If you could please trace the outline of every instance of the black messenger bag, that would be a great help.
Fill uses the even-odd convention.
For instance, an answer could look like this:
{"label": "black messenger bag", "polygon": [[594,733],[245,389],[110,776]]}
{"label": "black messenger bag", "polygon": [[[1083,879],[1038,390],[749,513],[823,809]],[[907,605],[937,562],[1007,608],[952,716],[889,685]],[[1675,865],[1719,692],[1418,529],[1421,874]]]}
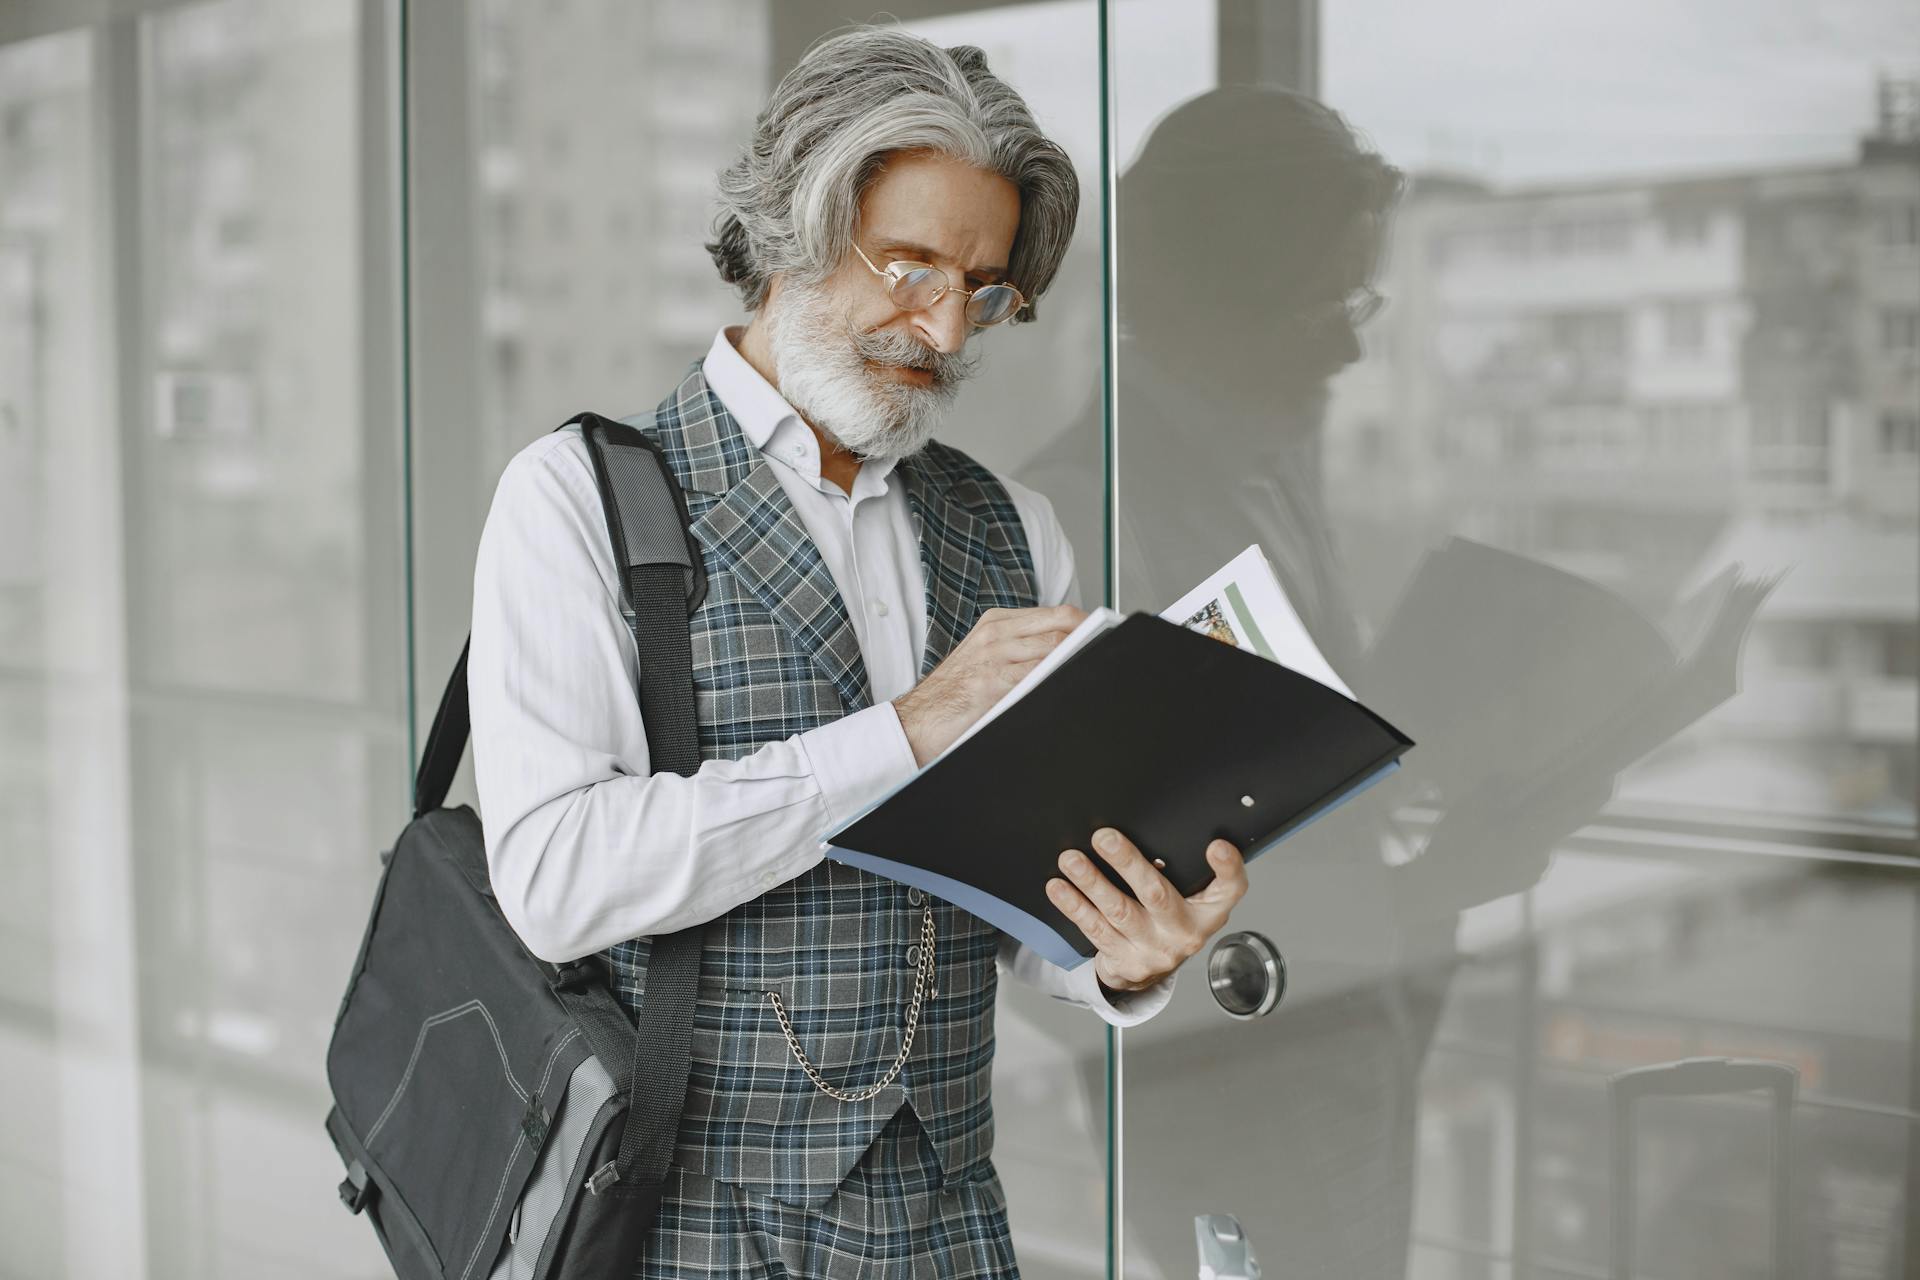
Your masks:
{"label": "black messenger bag", "polygon": [[[570,1280],[632,1276],[655,1218],[685,1096],[702,928],[654,938],[638,1031],[615,1000],[602,956],[549,965],[528,952],[499,909],[491,889],[480,820],[471,807],[441,808],[468,738],[465,649],[444,692],[416,777],[414,816],[389,853],[328,1051],[327,1068],[334,1104],[325,1125],[348,1171],[339,1193],[350,1211],[367,1214],[401,1280]],[[576,418],[593,463],[617,564],[626,566],[625,592],[637,619],[641,702],[653,770],[692,774],[699,765],[687,619],[706,591],[700,553],[689,530],[684,496],[655,444],[632,426],[584,413]]]}

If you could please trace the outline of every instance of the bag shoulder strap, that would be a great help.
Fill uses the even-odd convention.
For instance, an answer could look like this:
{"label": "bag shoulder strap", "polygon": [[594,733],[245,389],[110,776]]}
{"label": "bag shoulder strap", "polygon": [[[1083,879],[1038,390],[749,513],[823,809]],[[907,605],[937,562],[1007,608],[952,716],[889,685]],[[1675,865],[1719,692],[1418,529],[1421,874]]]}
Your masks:
{"label": "bag shoulder strap", "polygon": [[691,775],[700,765],[687,620],[705,596],[706,582],[700,549],[692,534],[685,496],[660,446],[639,428],[583,412],[564,425],[579,424],[591,459],[604,510],[616,566],[623,570],[623,590],[633,615],[640,670],[639,693],[653,771]]}
{"label": "bag shoulder strap", "polygon": [[[624,583],[638,648],[639,692],[653,770],[692,775],[700,765],[688,619],[705,594],[706,580],[684,495],[660,445],[640,428],[585,412],[576,416],[592,460],[617,565],[626,567]],[[617,1163],[619,1181],[657,1189],[664,1181],[677,1136],[690,1069],[693,1010],[703,947],[704,925],[652,939],[642,1004],[631,1039],[630,1068],[615,1075],[630,1100]],[[607,1044],[593,1046],[610,1069],[621,1060],[610,1028],[601,1028]],[[591,1044],[597,1028],[582,1022]]]}
{"label": "bag shoulder strap", "polygon": [[[700,765],[688,619],[704,598],[707,581],[683,492],[660,446],[641,427],[581,412],[556,429],[578,425],[590,456],[625,600],[634,615],[641,704],[652,770],[691,775]],[[565,965],[553,986],[630,1105],[616,1169],[619,1182],[657,1187],[663,1182],[677,1135],[690,1066],[692,1016],[705,926],[654,938],[637,1029],[628,1025],[616,1002],[587,998]],[[441,806],[471,734],[466,674],[470,638],[448,679],[415,780],[415,817]]]}
{"label": "bag shoulder strap", "polygon": [[[690,774],[699,767],[697,736],[683,731],[695,728],[689,660],[684,679],[674,680],[673,612],[642,608],[637,595],[655,591],[654,579],[671,577],[667,566],[678,566],[684,581],[685,613],[690,616],[705,598],[706,579],[697,541],[692,535],[684,495],[660,448],[640,427],[581,412],[555,430],[579,424],[592,462],[625,601],[635,614],[640,655],[642,707],[653,770]],[[471,735],[466,676],[470,637],[447,680],[416,772],[413,817],[420,817],[443,805]],[[675,705],[683,688],[685,713]]]}

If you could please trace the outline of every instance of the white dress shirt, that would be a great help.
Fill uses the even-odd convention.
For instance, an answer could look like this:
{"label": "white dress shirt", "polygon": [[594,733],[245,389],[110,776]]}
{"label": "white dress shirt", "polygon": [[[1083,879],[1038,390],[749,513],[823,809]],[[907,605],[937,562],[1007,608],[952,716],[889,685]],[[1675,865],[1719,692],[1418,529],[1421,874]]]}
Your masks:
{"label": "white dress shirt", "polygon": [[[873,706],[732,760],[706,760],[694,775],[653,774],[638,700],[635,646],[620,609],[620,584],[586,447],[576,431],[548,433],[521,450],[502,472],[477,552],[468,679],[475,777],[492,879],[502,910],[534,954],[555,963],[583,956],[630,938],[672,932],[710,920],[819,864],[824,837],[914,774],[916,764],[891,700],[915,686],[926,639],[925,580],[902,486],[891,482],[892,463],[864,462],[849,494],[821,475],[818,441],[785,400],[735,349],[739,326],[719,330],[703,366],[708,384],[770,464],[841,592],[869,675]],[[1171,998],[1174,977],[1111,1001],[1100,989],[1092,962],[1064,971],[1003,933],[997,959],[1004,973],[1064,1001],[1091,1008],[1114,1026],[1137,1025]],[[1040,605],[1079,601],[1072,549],[1045,497],[1003,477],[1032,549]]]}

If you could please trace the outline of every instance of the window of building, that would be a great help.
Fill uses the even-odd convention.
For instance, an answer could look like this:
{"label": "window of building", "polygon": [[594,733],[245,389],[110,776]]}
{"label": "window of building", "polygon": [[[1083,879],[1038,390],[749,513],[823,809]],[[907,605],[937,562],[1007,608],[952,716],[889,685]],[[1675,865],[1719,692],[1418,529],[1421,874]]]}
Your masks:
{"label": "window of building", "polygon": [[1696,302],[1669,302],[1663,307],[1663,328],[1665,347],[1670,354],[1695,355],[1704,351],[1706,343],[1706,312],[1703,304]]}
{"label": "window of building", "polygon": [[1624,252],[1631,244],[1631,222],[1621,218],[1588,218],[1557,223],[1548,229],[1548,247],[1553,253],[1570,255]]}
{"label": "window of building", "polygon": [[1673,210],[1664,216],[1663,225],[1666,241],[1673,246],[1692,246],[1704,243],[1708,239],[1709,219],[1705,210]]}
{"label": "window of building", "polygon": [[1895,622],[1884,624],[1881,629],[1882,651],[1881,672],[1886,676],[1898,679],[1914,680],[1920,673],[1920,628],[1912,623]]}
{"label": "window of building", "polygon": [[1813,401],[1757,406],[1754,416],[1755,444],[1767,446],[1787,446],[1826,449],[1830,439],[1828,417],[1824,405]]}
{"label": "window of building", "polygon": [[1751,462],[1753,473],[1772,481],[1795,483],[1823,483],[1830,477],[1830,423],[1826,404],[1815,400],[1755,405]]}
{"label": "window of building", "polygon": [[1826,670],[1834,666],[1835,652],[1833,628],[1822,622],[1794,620],[1765,623],[1756,628],[1757,634],[1762,637],[1765,651],[1774,667],[1808,671]]}
{"label": "window of building", "polygon": [[1879,240],[1882,245],[1897,247],[1911,247],[1920,244],[1920,204],[1912,203],[1883,205],[1878,214]]}
{"label": "window of building", "polygon": [[1728,447],[1728,409],[1722,403],[1655,403],[1645,406],[1642,412],[1642,432],[1649,451],[1659,455],[1677,458],[1708,459],[1722,455]]}
{"label": "window of building", "polygon": [[1901,410],[1884,410],[1880,416],[1879,446],[1882,453],[1898,456],[1920,456],[1920,413]]}
{"label": "window of building", "polygon": [[1563,312],[1551,316],[1549,327],[1554,346],[1585,354],[1618,354],[1624,352],[1626,345],[1626,315],[1620,311],[1597,310]]}
{"label": "window of building", "polygon": [[1890,355],[1911,355],[1920,354],[1920,310],[1910,309],[1887,309],[1882,312],[1881,336],[1883,352]]}
{"label": "window of building", "polygon": [[1525,258],[1531,253],[1533,245],[1533,228],[1524,222],[1494,227],[1488,234],[1488,241],[1493,251],[1499,256],[1509,258]]}

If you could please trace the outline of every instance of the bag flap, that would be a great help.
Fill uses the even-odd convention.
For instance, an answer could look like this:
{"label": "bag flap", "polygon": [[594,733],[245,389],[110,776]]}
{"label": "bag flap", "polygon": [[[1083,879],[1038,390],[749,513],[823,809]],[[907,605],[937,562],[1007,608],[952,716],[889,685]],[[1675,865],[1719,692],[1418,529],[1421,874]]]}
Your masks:
{"label": "bag flap", "polygon": [[484,1276],[498,1252],[518,1198],[550,1133],[567,1082],[590,1049],[548,985],[549,968],[525,950],[484,885],[484,849],[478,816],[466,806],[433,811],[410,823],[394,846],[357,973],[328,1051],[328,1073],[341,1122],[352,1132],[376,1180],[395,1189],[450,1276]]}
{"label": "bag flap", "polygon": [[438,852],[462,878],[472,891],[488,901],[497,901],[492,887],[479,820],[470,807],[462,805],[452,809],[439,809],[425,815],[416,823],[423,837],[432,841]]}

